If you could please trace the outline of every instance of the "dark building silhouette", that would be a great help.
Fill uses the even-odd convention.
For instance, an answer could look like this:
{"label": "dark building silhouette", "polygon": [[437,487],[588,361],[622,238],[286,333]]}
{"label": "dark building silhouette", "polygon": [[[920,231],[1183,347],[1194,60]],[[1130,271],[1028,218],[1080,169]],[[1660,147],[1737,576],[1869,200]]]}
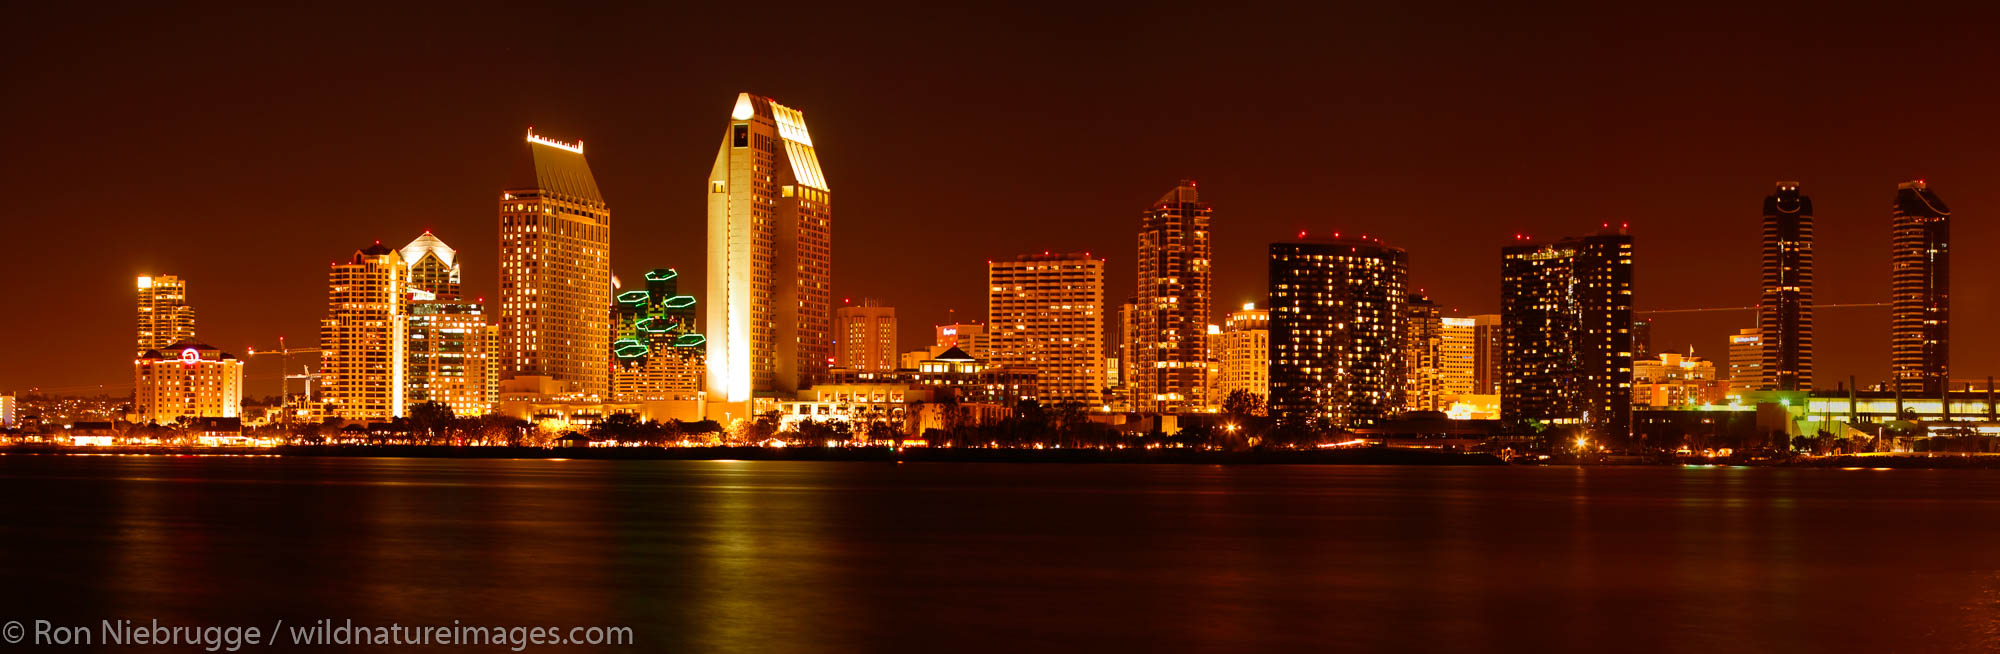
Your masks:
{"label": "dark building silhouette", "polygon": [[1631,435],[1633,239],[1621,230],[1545,244],[1525,244],[1503,248],[1502,294],[1503,354],[1501,389],[1501,410],[1503,422],[1579,426],[1594,439],[1622,442]]}
{"label": "dark building silhouette", "polygon": [[1813,209],[1810,197],[1800,192],[1798,181],[1781,181],[1763,203],[1762,252],[1762,293],[1759,306],[1759,321],[1761,341],[1761,381],[1755,390],[1811,390],[1813,381]]}
{"label": "dark building silhouette", "polygon": [[1276,242],[1269,246],[1270,374],[1269,410],[1281,425],[1299,428],[1343,428],[1372,424],[1402,410],[1404,377],[1403,347],[1406,309],[1407,260],[1405,251],[1370,240]]}
{"label": "dark building silhouette", "polygon": [[1922,180],[1900,183],[1892,212],[1892,287],[1891,352],[1892,381],[1901,391],[1934,396],[1945,391],[1948,379],[1949,349],[1949,208]]}

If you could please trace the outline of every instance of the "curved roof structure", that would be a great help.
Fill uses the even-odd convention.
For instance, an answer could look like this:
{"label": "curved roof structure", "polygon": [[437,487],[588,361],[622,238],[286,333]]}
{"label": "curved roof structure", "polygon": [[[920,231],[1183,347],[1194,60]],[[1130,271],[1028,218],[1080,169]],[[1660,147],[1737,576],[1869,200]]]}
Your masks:
{"label": "curved roof structure", "polygon": [[406,265],[414,265],[423,258],[426,253],[435,254],[442,263],[448,267],[456,266],[456,251],[427,230],[421,235],[400,250],[401,257]]}

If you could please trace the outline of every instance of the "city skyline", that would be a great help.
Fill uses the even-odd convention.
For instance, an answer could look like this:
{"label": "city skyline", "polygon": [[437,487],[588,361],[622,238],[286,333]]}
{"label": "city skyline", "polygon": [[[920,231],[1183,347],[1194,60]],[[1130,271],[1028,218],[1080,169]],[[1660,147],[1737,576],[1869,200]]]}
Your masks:
{"label": "city skyline", "polygon": [[[1450,316],[1497,311],[1494,251],[1516,230],[1542,237],[1585,231],[1617,206],[1651,254],[1639,263],[1640,310],[1756,304],[1758,215],[1749,203],[1778,179],[1802,181],[1816,205],[1818,304],[1887,302],[1890,192],[1897,181],[1926,178],[1945,192],[1960,220],[1953,237],[1966,244],[1992,242],[1996,192],[1979,186],[1988,135],[1977,122],[1936,124],[1929,142],[1887,139],[1889,121],[1864,129],[1807,123],[1798,128],[1806,146],[1779,155],[1743,136],[1778,117],[1697,115],[1715,125],[1670,123],[1612,132],[1612,143],[1643,146],[1668,133],[1691,139],[1701,165],[1684,153],[1673,166],[1623,158],[1609,171],[1582,170],[1576,162],[1605,160],[1609,145],[1569,151],[1576,161],[1539,162],[1526,173],[1483,168],[1474,176],[1456,159],[1420,165],[1407,156],[1438,147],[1435,136],[1412,136],[1399,151],[1365,139],[1338,162],[1302,169],[1313,187],[1281,187],[1251,179],[1265,169],[1208,133],[1245,107],[1148,109],[1145,133],[1184,133],[1179,150],[1124,147],[1132,141],[1059,151],[1098,160],[1084,185],[1011,185],[993,202],[964,203],[968,218],[940,219],[934,210],[945,195],[963,196],[970,181],[1008,179],[989,174],[1052,142],[999,119],[972,121],[1025,142],[1016,145],[961,125],[940,126],[956,139],[949,159],[965,182],[937,185],[948,173],[890,160],[931,140],[899,130],[882,87],[857,80],[855,89],[831,89],[791,75],[747,76],[739,70],[651,96],[646,106],[672,115],[640,121],[612,102],[570,107],[543,100],[503,102],[420,136],[401,126],[432,120],[427,107],[355,112],[353,122],[313,120],[322,114],[294,106],[296,118],[260,123],[223,106],[227,124],[196,117],[172,137],[135,138],[103,108],[66,119],[19,107],[8,110],[54,129],[25,136],[28,152],[48,154],[60,141],[62,166],[29,172],[11,182],[73,192],[84,187],[55,173],[90,159],[138,198],[193,173],[242,196],[244,207],[222,207],[203,224],[242,254],[207,262],[138,236],[109,239],[105,269],[69,271],[21,287],[21,302],[60,302],[63,295],[100,296],[129,286],[134,275],[155,271],[187,279],[202,313],[202,340],[230,352],[308,342],[318,315],[314,260],[350,244],[430,229],[469,253],[496,253],[487,194],[504,185],[507,158],[520,156],[500,136],[534,123],[566,139],[587,139],[606,194],[621,204],[620,247],[637,249],[613,265],[622,280],[634,281],[650,261],[676,261],[699,289],[699,249],[669,236],[691,233],[699,211],[689,198],[728,95],[745,89],[786,99],[812,112],[830,167],[842,172],[844,206],[854,209],[836,235],[845,263],[907,256],[908,266],[838,265],[834,298],[872,296],[903,309],[903,351],[922,343],[929,327],[979,316],[979,261],[1046,249],[1096,251],[1113,271],[1129,269],[1129,211],[1158,194],[1160,179],[1198,178],[1230,216],[1229,229],[1217,234],[1216,307],[1261,300],[1260,249],[1299,230],[1365,229],[1410,252],[1412,286],[1426,288]],[[123,336],[110,316],[69,329],[19,323],[6,333],[46,345],[0,363],[0,387],[119,392],[124,362],[96,345]],[[1855,375],[1865,383],[1888,377],[1887,308],[1832,309],[1817,315],[1814,368],[1823,387]],[[362,153],[378,164],[388,151],[395,170],[421,171],[376,194],[388,204],[361,217],[312,206],[304,185],[359,172]],[[1755,322],[1752,312],[1659,316],[1655,349],[1725,359],[1725,337]],[[56,212],[30,193],[25,208],[59,219],[22,226],[29,237],[61,241],[83,226],[116,227],[145,213],[110,197],[71,198]],[[1979,280],[1996,276],[1984,257],[1958,258],[1954,333],[1978,334],[1995,301]],[[292,121],[312,121],[314,138],[285,139],[331,160],[282,165],[274,153],[244,149],[247,137],[287,133]],[[1021,225],[941,252],[929,251],[938,224],[999,218]],[[1088,125],[1109,126],[1108,104],[1133,92],[1113,84],[1098,100],[1058,78],[1056,97],[1087,99],[1080,114]],[[1999,367],[1996,346],[1960,338],[1951,368],[1973,378]],[[207,146],[176,155],[190,170],[135,171],[155,149],[195,138]],[[1447,135],[1472,136],[1464,160],[1481,161],[1499,137],[1473,133],[1477,119],[1429,124]],[[475,263],[465,274],[466,295],[498,297],[493,268]],[[250,359],[249,396],[276,395],[270,360]],[[1335,101],[1336,112],[1370,126],[1416,126]],[[1825,52],[1833,61],[1897,63],[1898,54]],[[343,139],[372,132],[396,135],[348,155]],[[1070,177],[1073,164],[1058,156],[1037,177]],[[1106,297],[1127,297],[1126,275],[1108,276]],[[1504,97],[1492,116],[1519,116],[1522,99]],[[1947,29],[1932,48],[1945,51],[1968,43]],[[1423,97],[1405,88],[1387,95],[1394,106]],[[94,131],[107,138],[82,144],[61,136]],[[7,265],[48,268],[28,252]],[[1316,131],[1310,138],[1359,139],[1355,133]],[[287,226],[240,228],[253,216]],[[1614,88],[1622,102],[1655,94]],[[1670,121],[1680,105],[1641,115]],[[108,69],[86,66],[81,77],[107,79]],[[903,283],[912,267],[939,272]],[[1753,93],[1729,85],[1696,85],[1720,92]],[[617,83],[587,85],[600,97]],[[1297,116],[1280,111],[1273,119],[1296,125]],[[1897,115],[1878,106],[1863,117]],[[1805,72],[1824,76],[1827,62]],[[268,161],[256,170],[236,162]]]}

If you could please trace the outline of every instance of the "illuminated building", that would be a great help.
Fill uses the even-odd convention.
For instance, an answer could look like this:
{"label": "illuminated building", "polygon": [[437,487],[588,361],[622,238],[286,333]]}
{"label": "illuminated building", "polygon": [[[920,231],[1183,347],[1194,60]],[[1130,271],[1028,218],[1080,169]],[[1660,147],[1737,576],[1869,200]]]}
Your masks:
{"label": "illuminated building", "polygon": [[1440,410],[1448,407],[1452,398],[1476,393],[1473,376],[1476,342],[1474,333],[1476,324],[1472,318],[1440,317],[1439,322],[1439,335],[1435,368],[1438,379],[1436,386],[1441,397]]}
{"label": "illuminated building", "polygon": [[322,361],[320,372],[322,400],[327,404],[328,415],[354,421],[384,421],[405,415],[407,352],[407,268],[397,252],[378,243],[355,253],[349,262],[330,266],[328,311],[319,332]]}
{"label": "illuminated building", "polygon": [[1650,319],[1635,319],[1632,328],[1633,352],[1635,361],[1651,359],[1655,355],[1652,351],[1652,325]]}
{"label": "illuminated building", "polygon": [[497,341],[497,326],[489,323],[483,303],[461,299],[460,260],[455,250],[427,231],[398,252],[405,269],[407,360],[405,371],[405,408],[433,401],[448,406],[456,416],[478,416],[489,412],[497,400],[498,366],[492,352]]}
{"label": "illuminated building", "polygon": [[1134,339],[1128,349],[1134,372],[1127,382],[1134,386],[1135,411],[1168,414],[1205,411],[1208,404],[1205,391],[1208,365],[1205,336],[1210,314],[1211,276],[1210,205],[1200,201],[1194,180],[1183,180],[1142,213],[1138,244]]}
{"label": "illuminated building", "polygon": [[609,211],[585,158],[583,142],[567,143],[536,136],[530,128],[526,140],[532,166],[532,179],[502,192],[499,203],[500,241],[500,305],[498,310],[500,378],[512,391],[544,397],[601,397],[608,392],[610,324],[606,308],[611,300]]}
{"label": "illuminated building", "polygon": [[1896,387],[1907,393],[1937,395],[1947,391],[1948,379],[1950,319],[1949,284],[1949,209],[1922,180],[1900,183],[1892,214],[1892,314],[1891,318],[1892,376]]}
{"label": "illuminated building", "polygon": [[1282,241],[1269,246],[1270,393],[1268,409],[1281,425],[1314,430],[1326,427],[1344,429],[1376,423],[1402,409],[1404,391],[1404,363],[1402,359],[1406,321],[1407,258],[1403,249],[1384,246],[1378,240]]}
{"label": "illuminated building", "polygon": [[162,350],[178,342],[194,339],[194,311],[187,301],[187,289],[184,281],[173,275],[139,276],[137,280],[137,347],[135,352],[141,353],[151,350]]}
{"label": "illuminated building", "polygon": [[1756,390],[1811,390],[1813,343],[1813,209],[1810,197],[1800,193],[1798,182],[1783,181],[1776,183],[1776,190],[1763,201],[1762,294],[1758,311],[1762,345],[1761,381]]}
{"label": "illuminated building", "polygon": [[1632,354],[1631,349],[1633,264],[1632,239],[1622,228],[1597,235],[1542,244],[1525,244],[1503,248],[1502,293],[1503,348],[1501,395],[1502,420],[1517,424],[1580,425],[1590,437],[1624,443],[1631,435]]}
{"label": "illuminated building", "polygon": [[1102,369],[1106,358],[1103,341],[1104,261],[1086,253],[1044,254],[989,262],[989,338],[995,364],[1031,368],[1037,373],[1041,403],[1046,406],[1065,405],[1099,407],[1107,378]]}
{"label": "illuminated building", "polygon": [[1715,363],[1693,356],[1674,353],[1662,353],[1651,359],[1635,359],[1633,371],[1634,384],[1633,401],[1635,405],[1655,407],[1691,406],[1724,402],[1728,385],[1718,378]]}
{"label": "illuminated building", "polygon": [[1443,378],[1440,366],[1441,348],[1443,344],[1442,322],[1439,307],[1426,296],[1420,293],[1408,294],[1405,313],[1404,342],[1402,349],[1404,368],[1404,411],[1441,411],[1449,406],[1444,401]]}
{"label": "illuminated building", "polygon": [[11,429],[16,427],[18,410],[16,396],[8,395],[0,395],[0,429]]}
{"label": "illuminated building", "polygon": [[1730,337],[1730,349],[1728,387],[1732,395],[1748,391],[1765,390],[1770,387],[1770,378],[1764,365],[1766,348],[1763,343],[1761,327],[1743,328]]}
{"label": "illuminated building", "polygon": [[831,224],[830,191],[801,112],[767,98],[745,93],[738,96],[709,178],[707,201],[707,389],[711,403],[724,403],[719,411],[735,414],[733,409],[758,395],[788,398],[826,372],[831,354]]}
{"label": "illuminated building", "polygon": [[834,325],[838,340],[835,355],[835,366],[843,369],[887,372],[897,369],[897,326],[894,308],[879,305],[874,299],[863,298],[861,305],[843,306],[836,310]]}
{"label": "illuminated building", "polygon": [[1470,317],[1472,324],[1472,388],[1470,392],[1474,394],[1499,396],[1502,374],[1501,364],[1504,354],[1504,337],[1501,316],[1497,314],[1483,314]]}
{"label": "illuminated building", "polygon": [[1220,372],[1214,402],[1219,407],[1234,391],[1244,391],[1260,398],[1268,398],[1270,391],[1269,363],[1270,359],[1270,314],[1268,310],[1255,308],[1254,304],[1245,304],[1241,310],[1229,313],[1222,327],[1220,348],[1216,352]]}
{"label": "illuminated building", "polygon": [[1129,297],[1116,308],[1116,315],[1109,317],[1114,321],[1115,343],[1108,344],[1109,351],[1117,353],[1115,357],[1107,357],[1107,365],[1111,358],[1118,359],[1120,369],[1115,374],[1107,370],[1106,381],[1109,409],[1122,412],[1134,410],[1139,404],[1137,397],[1136,344],[1143,340],[1139,335],[1137,296]]}
{"label": "illuminated building", "polygon": [[612,372],[613,398],[621,402],[634,402],[695,399],[703,385],[706,337],[696,331],[698,310],[696,298],[678,293],[677,269],[655,269],[644,274],[645,288],[619,292],[613,306],[615,334],[611,340],[616,368]]}
{"label": "illuminated building", "polygon": [[190,340],[185,340],[157,349],[150,349],[135,358],[134,423],[169,425],[185,419],[239,417],[242,401],[243,362],[235,357],[211,346]]}
{"label": "illuminated building", "polygon": [[936,326],[935,354],[951,347],[958,347],[969,355],[983,360],[990,357],[986,325],[971,323],[958,323],[954,324]]}
{"label": "illuminated building", "polygon": [[401,249],[400,254],[408,270],[407,285],[409,289],[426,291],[440,298],[459,298],[461,293],[461,268],[456,251],[427,230],[423,234]]}

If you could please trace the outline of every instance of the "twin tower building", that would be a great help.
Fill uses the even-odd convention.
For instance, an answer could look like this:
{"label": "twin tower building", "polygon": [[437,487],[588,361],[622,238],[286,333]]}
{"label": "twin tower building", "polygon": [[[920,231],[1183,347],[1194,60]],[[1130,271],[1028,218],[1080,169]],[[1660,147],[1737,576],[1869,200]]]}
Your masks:
{"label": "twin tower building", "polygon": [[[699,413],[719,419],[748,417],[752,398],[760,394],[790,397],[807,381],[825,372],[831,351],[832,218],[830,189],[802,113],[770,99],[744,92],[735,101],[706,186],[707,257],[704,326],[706,406]],[[497,356],[503,397],[518,395],[539,402],[606,398],[612,390],[614,316],[605,308],[613,293],[610,209],[586,162],[583,145],[544,138],[529,131],[527,139],[533,165],[533,183],[504,191],[500,203],[501,250]]]}

